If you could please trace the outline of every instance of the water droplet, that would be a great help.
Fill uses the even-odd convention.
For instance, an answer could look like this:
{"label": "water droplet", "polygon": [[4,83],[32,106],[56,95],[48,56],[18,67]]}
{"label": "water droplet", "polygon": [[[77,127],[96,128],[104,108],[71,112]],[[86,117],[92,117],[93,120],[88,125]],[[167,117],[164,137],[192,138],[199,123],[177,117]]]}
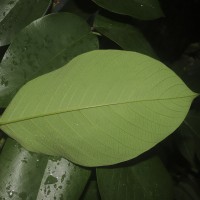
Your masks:
{"label": "water droplet", "polygon": [[139,6],[143,7],[145,5],[142,4]]}
{"label": "water droplet", "polygon": [[13,193],[14,195],[13,191],[14,192],[13,190],[9,192],[9,197],[13,197]]}

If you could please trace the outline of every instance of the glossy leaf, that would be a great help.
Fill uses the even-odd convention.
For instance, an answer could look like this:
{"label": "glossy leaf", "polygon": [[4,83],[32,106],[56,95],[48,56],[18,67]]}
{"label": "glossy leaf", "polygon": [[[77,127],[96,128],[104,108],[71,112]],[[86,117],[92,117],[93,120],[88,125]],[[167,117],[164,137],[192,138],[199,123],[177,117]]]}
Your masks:
{"label": "glossy leaf", "polygon": [[1,0],[0,5],[0,46],[6,45],[10,43],[14,38],[19,31],[33,21],[45,14],[51,3],[51,1],[49,0],[41,0],[43,1],[33,0],[29,1],[25,0]]}
{"label": "glossy leaf", "polygon": [[36,199],[37,194],[45,167],[47,163],[47,155],[46,157],[28,152],[15,142],[14,140],[8,139],[4,146],[2,151],[0,155],[0,199],[17,199],[15,200],[22,199],[22,200],[29,199]]}
{"label": "glossy leaf", "polygon": [[121,47],[122,49],[127,50],[134,51],[148,55],[152,57],[157,57],[154,51],[146,39],[140,31],[140,30],[135,27],[128,24],[118,22],[102,16],[98,14],[95,18],[94,25],[93,25],[96,30],[113,41]]}
{"label": "glossy leaf", "polygon": [[0,199],[10,199],[21,200],[34,199],[38,200],[53,199],[60,199],[64,198],[72,200],[76,200],[80,197],[89,177],[90,171],[79,167],[74,165],[68,161],[64,159],[49,158],[48,156],[32,153],[28,152],[14,141],[15,140],[8,139],[0,155]]}
{"label": "glossy leaf", "polygon": [[49,160],[46,167],[43,178],[42,179],[39,191],[37,196],[37,200],[62,199],[78,200],[82,193],[90,175],[90,170],[85,169],[75,165],[65,159],[58,159],[54,158],[56,159]]}
{"label": "glossy leaf", "polygon": [[107,168],[97,168],[97,180],[100,193],[102,200],[112,199],[119,200],[123,199],[126,200],[173,200],[173,184],[171,178],[169,174],[162,163],[158,157],[154,157],[149,159],[148,159],[132,165],[128,166],[115,167]]}
{"label": "glossy leaf", "polygon": [[120,14],[127,15],[143,20],[151,20],[156,19],[162,17],[164,15],[160,7],[159,2],[158,0],[139,0],[141,1],[135,0],[122,0],[124,1],[118,0],[113,1],[111,0],[93,0],[96,4],[112,12]]}
{"label": "glossy leaf", "polygon": [[62,13],[58,14],[52,14],[36,20],[20,32],[8,49],[0,65],[0,107],[5,107],[10,101],[19,88],[28,81],[42,74],[49,72],[62,66],[72,59],[74,57],[80,54],[91,50],[98,49],[98,42],[97,37],[92,34],[89,27],[86,22],[77,16],[70,13]]}
{"label": "glossy leaf", "polygon": [[182,123],[189,109],[191,102],[197,95],[187,88],[187,87],[177,75],[160,62],[149,57],[135,52],[122,51],[118,50],[98,50],[80,55],[63,67],[53,72],[42,76],[31,81],[20,90],[6,110],[1,118],[1,129],[10,136],[17,140],[23,146],[31,151],[54,155],[58,155],[81,165],[88,166],[93,166],[108,165],[128,160],[137,156],[151,148],[170,134]]}

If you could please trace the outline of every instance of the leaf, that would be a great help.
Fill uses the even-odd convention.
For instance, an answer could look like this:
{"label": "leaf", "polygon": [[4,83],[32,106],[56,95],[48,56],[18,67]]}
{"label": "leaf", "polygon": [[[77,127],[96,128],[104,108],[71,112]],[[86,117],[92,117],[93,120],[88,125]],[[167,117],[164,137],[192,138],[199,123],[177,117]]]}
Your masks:
{"label": "leaf", "polygon": [[164,16],[164,15],[160,7],[159,1],[157,0],[139,0],[141,1],[135,0],[123,0],[125,1],[117,0],[114,1],[110,0],[91,0],[93,1],[98,5],[112,12],[125,15],[129,15],[129,16],[143,20],[151,20],[159,18]]}
{"label": "leaf", "polygon": [[21,86],[30,80],[38,76],[58,68],[64,65],[74,57],[82,53],[99,48],[98,47],[98,42],[97,37],[92,34],[89,27],[84,20],[75,15],[68,13],[62,13],[58,14],[52,14],[36,20],[19,33],[7,51],[0,65],[0,107],[6,107],[15,94]]}
{"label": "leaf", "polygon": [[5,140],[0,134],[0,153],[2,148],[3,148],[5,141]]}
{"label": "leaf", "polygon": [[96,15],[93,27],[102,34],[104,35],[117,44],[123,49],[126,50],[134,51],[148,55],[155,58],[157,57],[154,51],[146,39],[140,31],[136,28],[135,27],[128,24],[118,22],[105,17],[100,15]]}
{"label": "leaf", "polygon": [[97,171],[97,181],[100,193],[102,200],[112,199],[119,200],[123,199],[126,200],[158,200],[162,199],[165,200],[169,200],[173,199],[173,184],[171,178],[169,174],[162,163],[158,157],[153,157],[151,158],[132,165],[126,167],[120,166],[122,167],[101,168],[97,168],[96,173]]}
{"label": "leaf", "polygon": [[175,199],[180,200],[189,200],[187,199],[195,200],[199,200],[200,196],[199,187],[199,179],[190,175],[187,177],[185,177],[185,180],[180,181],[178,185],[175,188]]}
{"label": "leaf", "polygon": [[20,197],[23,199],[36,199],[36,193],[39,187],[41,180],[42,175],[44,171],[47,161],[47,155],[46,157],[39,155],[33,154],[28,152],[19,146],[14,140],[8,139],[4,146],[2,151],[0,155],[0,195],[1,199],[20,199]]}
{"label": "leaf", "polygon": [[101,199],[99,195],[98,186],[96,181],[95,180],[91,180],[88,185],[85,192],[84,193],[83,198],[82,196],[81,200],[99,200]]}
{"label": "leaf", "polygon": [[15,37],[18,32],[23,28],[34,20],[40,17],[45,14],[51,3],[51,1],[49,0],[41,0],[43,1],[33,0],[29,1],[25,0],[1,0],[0,7],[0,46],[3,46],[9,44]]}
{"label": "leaf", "polygon": [[196,158],[197,146],[196,146],[199,141],[197,142],[194,137],[191,133],[191,131],[188,127],[184,125],[184,122],[179,129],[179,137],[177,139],[176,146],[181,154],[186,160],[190,165],[193,171],[197,171],[198,169],[198,167],[196,165]]}
{"label": "leaf", "polygon": [[37,196],[37,200],[61,199],[65,199],[76,200],[80,197],[89,178],[90,174],[90,170],[85,169],[75,165],[68,161],[62,158],[61,160],[60,158],[58,159],[49,160],[42,179],[39,191]]}
{"label": "leaf", "polygon": [[185,53],[181,58],[172,64],[172,68],[185,82],[190,88],[196,91],[200,92],[200,81],[199,79],[200,75],[200,71],[199,62],[200,62],[198,58],[198,50],[195,55],[193,51],[193,54],[191,55],[189,55]]}
{"label": "leaf", "polygon": [[181,134],[178,136],[181,136],[177,142],[177,146],[179,150],[182,155],[190,164],[193,170],[198,171],[198,167],[196,161],[196,157],[200,158],[200,150],[199,146],[200,138],[200,123],[199,125],[200,117],[200,113],[197,111],[190,111],[187,116],[183,123],[180,127],[179,130]]}
{"label": "leaf", "polygon": [[73,59],[70,63],[55,71],[42,76],[31,81],[22,88],[17,94],[6,110],[1,118],[0,124],[3,131],[15,139],[26,148],[31,151],[64,157],[73,162],[85,166],[98,166],[114,164],[131,159],[150,149],[174,131],[183,121],[189,109],[191,102],[197,95],[187,88],[187,86],[177,77],[175,73],[158,61],[144,55],[134,52],[111,50],[98,50],[83,54]]}
{"label": "leaf", "polygon": [[[68,161],[64,159],[60,159],[48,160],[50,157],[28,152],[24,149],[13,140],[8,138],[0,156],[0,199],[13,199],[17,200],[26,199],[35,199],[40,200],[51,199],[55,198],[60,199],[59,196],[65,198],[69,197],[70,200],[76,200],[81,194],[84,187],[85,186],[90,174],[90,171],[79,167],[74,165]],[[55,181],[53,184],[53,179]]]}
{"label": "leaf", "polygon": [[200,119],[200,112],[198,111],[190,111],[187,116],[185,120],[184,119],[184,124],[188,127],[193,134],[193,135],[198,136],[196,137],[200,139],[200,123],[199,125]]}

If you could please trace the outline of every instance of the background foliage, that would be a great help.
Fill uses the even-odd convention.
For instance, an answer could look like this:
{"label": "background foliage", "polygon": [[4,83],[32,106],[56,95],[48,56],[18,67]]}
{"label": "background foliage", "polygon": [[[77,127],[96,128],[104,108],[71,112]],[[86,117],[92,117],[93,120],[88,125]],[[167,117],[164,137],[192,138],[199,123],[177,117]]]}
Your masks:
{"label": "background foliage", "polygon": [[[93,0],[67,0],[41,1],[31,1],[19,0],[1,0],[0,5],[0,55],[1,59],[0,70],[0,104],[2,112],[22,85],[35,77],[60,67],[77,55],[95,49],[121,49],[140,52],[159,59],[171,68],[196,92],[200,92],[200,44],[199,37],[200,31],[198,22],[200,18],[199,10],[200,2],[196,0],[175,0],[171,3],[167,0],[143,0],[139,1],[131,0],[117,1]],[[199,147],[200,137],[200,101],[198,97],[193,104],[190,112],[184,122],[171,136],[151,150],[135,159],[118,165],[101,168],[84,168],[77,166],[62,158],[51,157],[28,152],[13,140],[7,137],[4,133],[0,133],[0,199],[71,199],[120,199],[149,200],[153,199],[196,200],[200,199],[199,189],[200,185],[200,151]]]}

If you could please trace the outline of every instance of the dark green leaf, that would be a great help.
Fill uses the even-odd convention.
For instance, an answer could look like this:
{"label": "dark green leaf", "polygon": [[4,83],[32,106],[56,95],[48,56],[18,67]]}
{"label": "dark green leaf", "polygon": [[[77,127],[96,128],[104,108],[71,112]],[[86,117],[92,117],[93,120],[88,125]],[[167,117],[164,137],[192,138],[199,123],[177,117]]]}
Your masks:
{"label": "dark green leaf", "polygon": [[101,168],[97,168],[97,180],[99,188],[100,194],[103,200],[113,199],[118,200],[162,200],[172,200],[173,193],[172,190],[172,184],[171,179],[168,173],[159,158],[154,157],[149,159],[127,167],[121,167]]}
{"label": "dark green leaf", "polygon": [[185,53],[180,59],[173,63],[172,67],[173,71],[175,71],[185,82],[190,88],[197,92],[200,92],[200,78],[199,80],[200,74],[200,67],[199,62],[200,64],[200,58],[198,58],[198,52],[197,50],[197,55],[193,56],[189,55]]}
{"label": "dark green leaf", "polygon": [[40,17],[45,14],[51,2],[50,0],[41,0],[43,1],[33,0],[29,1],[25,0],[1,0],[0,5],[0,46],[6,45],[10,43],[19,31],[34,20]]}
{"label": "dark green leaf", "polygon": [[75,15],[68,13],[61,13],[59,14],[54,14],[46,16],[35,21],[28,26],[18,34],[4,56],[0,68],[0,107],[5,107],[10,101],[19,88],[28,81],[40,75],[61,67],[74,57],[82,53],[98,48],[98,39],[91,33],[90,28],[82,19]]}
{"label": "dark green leaf", "polygon": [[25,200],[38,199],[36,200],[55,199],[64,199],[77,200],[82,193],[82,191],[85,186],[90,174],[90,171],[76,166],[68,161],[64,159],[49,158],[49,157],[42,155],[31,153],[27,151],[17,144],[14,140],[8,139],[0,155],[0,199],[2,200],[6,199]]}
{"label": "dark green leaf", "polygon": [[177,143],[176,145],[178,149],[181,154],[186,160],[190,165],[190,166],[193,170],[197,171],[197,167],[195,161],[197,151],[197,147],[196,145],[197,143],[193,134],[188,126],[183,123],[179,129],[179,134],[177,139],[178,139],[176,143]]}
{"label": "dark green leaf", "polygon": [[5,138],[1,137],[1,134],[0,137],[0,151],[1,153],[1,149],[3,148],[5,142]]}
{"label": "dark green leaf", "polygon": [[142,20],[150,20],[162,17],[164,15],[160,7],[159,2],[158,0],[139,0],[141,1],[135,0],[122,0],[124,1],[118,0],[93,0],[95,3],[104,8],[112,12],[114,12],[120,14],[128,15]]}
{"label": "dark green leaf", "polygon": [[200,112],[198,111],[190,111],[187,116],[185,120],[184,119],[184,123],[190,130],[195,135],[200,139]]}
{"label": "dark green leaf", "polygon": [[100,200],[99,192],[98,189],[97,182],[95,180],[91,180],[87,186],[85,193],[84,193],[82,198],[80,199],[83,200]]}
{"label": "dark green leaf", "polygon": [[179,130],[181,133],[180,138],[179,136],[179,141],[177,142],[177,146],[180,152],[185,159],[189,162],[191,166],[194,170],[198,170],[198,166],[196,166],[196,161],[195,163],[196,156],[200,158],[200,150],[199,146],[200,140],[200,123],[199,125],[200,119],[200,112],[196,111],[190,111],[187,116],[183,123],[180,127]]}
{"label": "dark green leaf", "polygon": [[37,198],[39,200],[45,200],[54,199],[63,200],[61,199],[78,200],[81,195],[87,182],[90,175],[90,171],[77,166],[62,158],[63,159],[55,159],[51,160],[51,159],[48,161],[40,187]]}
{"label": "dark green leaf", "polygon": [[95,18],[94,24],[94,28],[102,34],[109,38],[111,40],[118,44],[121,48],[125,50],[136,51],[150,56],[155,58],[156,56],[155,52],[154,51],[146,39],[140,31],[135,27],[128,24],[118,22],[102,16],[98,14]]}
{"label": "dark green leaf", "polygon": [[199,200],[200,198],[199,186],[200,187],[199,179],[195,177],[189,175],[188,177],[185,177],[185,180],[183,180],[180,182],[178,184],[175,188],[175,199],[178,200]]}
{"label": "dark green leaf", "polygon": [[49,157],[44,157],[40,155],[30,153],[25,150],[14,141],[15,140],[8,139],[0,155],[0,199],[12,199],[12,198],[17,200],[21,198],[22,199],[36,199],[38,190],[45,167],[47,163],[47,158]]}

